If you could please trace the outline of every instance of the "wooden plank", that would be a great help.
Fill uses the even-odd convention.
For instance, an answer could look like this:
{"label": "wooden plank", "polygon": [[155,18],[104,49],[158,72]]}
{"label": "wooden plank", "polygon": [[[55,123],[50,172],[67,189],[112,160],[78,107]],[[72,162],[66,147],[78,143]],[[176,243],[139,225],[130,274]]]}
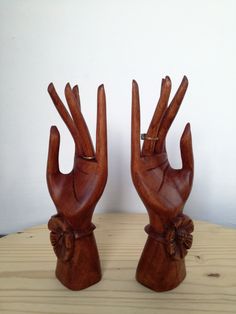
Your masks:
{"label": "wooden plank", "polygon": [[147,222],[147,214],[99,214],[94,216],[94,222],[97,227],[95,232],[102,264],[103,278],[101,282],[83,291],[75,292],[66,289],[54,277],[55,262],[56,260],[49,242],[49,233],[45,225],[27,229],[22,233],[9,235],[0,239],[0,313],[8,314],[25,313],[32,313],[36,314],[47,313],[69,314],[76,313],[96,314],[103,313],[141,314],[172,313],[236,313],[236,230],[215,225],[204,222],[195,221],[194,241],[193,246],[186,258],[187,276],[184,282],[174,290],[163,293],[156,293],[142,286],[135,281],[135,271],[146,237],[143,228]]}

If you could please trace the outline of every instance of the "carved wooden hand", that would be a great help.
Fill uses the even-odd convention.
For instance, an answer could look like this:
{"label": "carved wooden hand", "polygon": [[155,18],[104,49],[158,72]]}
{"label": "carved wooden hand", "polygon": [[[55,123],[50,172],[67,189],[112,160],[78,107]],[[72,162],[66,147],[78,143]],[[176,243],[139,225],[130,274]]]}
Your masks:
{"label": "carved wooden hand", "polygon": [[168,106],[168,103],[171,90],[171,82],[168,76],[162,82],[160,97],[148,130],[147,134],[142,135],[144,142],[141,150],[140,141],[140,110],[138,84],[133,81],[132,96],[132,127],[131,160],[131,170],[133,182],[139,195],[148,211],[150,223],[145,229],[149,236],[137,269],[137,280],[149,287],[157,291],[162,291],[171,289],[178,285],[185,277],[184,257],[187,253],[187,249],[191,247],[193,226],[192,221],[187,216],[182,214],[183,208],[191,190],[193,178],[193,157],[190,124],[187,124],[181,138],[180,145],[182,160],[182,169],[173,169],[169,163],[165,144],[168,131],[179,109],[188,86],[188,79],[184,77],[173,99]]}
{"label": "carved wooden hand", "polygon": [[98,201],[102,194],[106,184],[107,178],[107,145],[106,112],[105,93],[103,85],[98,88],[97,121],[96,144],[96,153],[94,150],[93,145],[88,128],[81,112],[80,100],[78,86],[75,86],[72,90],[69,84],[66,85],[65,91],[65,95],[70,112],[69,113],[58,95],[52,83],[48,86],[48,91],[57,110],[67,126],[72,136],[75,143],[75,147],[74,166],[71,172],[67,174],[62,174],[59,169],[58,156],[59,152],[60,136],[58,129],[54,126],[51,127],[49,144],[49,148],[47,170],[47,181],[50,194],[57,209],[58,215],[52,217],[49,221],[48,225],[51,232],[51,241],[58,259],[56,274],[59,280],[66,286],[71,289],[77,290],[82,289],[100,280],[101,274],[99,259],[95,239],[92,232],[95,227],[91,222],[93,212]]}

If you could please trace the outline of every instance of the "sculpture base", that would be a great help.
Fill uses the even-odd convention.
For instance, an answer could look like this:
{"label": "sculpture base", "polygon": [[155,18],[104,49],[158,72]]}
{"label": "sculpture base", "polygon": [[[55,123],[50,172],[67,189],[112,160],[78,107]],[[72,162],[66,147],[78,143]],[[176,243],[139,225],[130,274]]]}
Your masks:
{"label": "sculpture base", "polygon": [[68,261],[57,260],[56,272],[56,276],[61,283],[66,287],[72,290],[81,290],[86,288],[100,281],[102,277],[100,264],[98,252],[95,238],[93,233],[88,236],[75,240],[74,256]]}
{"label": "sculpture base", "polygon": [[143,285],[155,291],[160,292],[167,291],[175,288],[183,281],[186,276],[185,262],[184,258],[179,260],[173,260],[166,252],[165,246],[149,236],[147,240],[137,267],[136,276],[136,280]]}

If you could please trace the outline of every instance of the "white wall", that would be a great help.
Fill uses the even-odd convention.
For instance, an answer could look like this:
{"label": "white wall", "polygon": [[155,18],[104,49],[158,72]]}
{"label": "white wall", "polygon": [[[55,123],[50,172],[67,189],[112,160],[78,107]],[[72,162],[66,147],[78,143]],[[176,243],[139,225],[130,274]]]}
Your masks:
{"label": "white wall", "polygon": [[236,1],[199,0],[195,1],[108,0],[94,1],[42,0],[38,1],[26,0],[0,0],[0,202],[0,233],[16,231],[28,226],[45,222],[56,211],[47,191],[45,175],[49,129],[51,124],[55,124],[59,127],[62,137],[60,161],[62,170],[69,171],[72,165],[73,144],[70,135],[55,110],[47,93],[47,86],[52,80],[61,96],[66,82],[79,83],[84,114],[94,138],[96,113],[96,87],[103,82],[106,88],[108,112],[109,150],[109,178],[106,189],[96,208],[96,212],[112,211],[127,212],[145,212],[144,208],[131,182],[130,173],[130,115],[131,81],[134,77],[140,85],[142,108],[142,132],[146,131],[158,97],[161,78],[167,74],[172,78],[174,91],[185,73],[188,77],[190,82],[188,91],[181,109],[168,137],[168,151],[173,166],[180,166],[179,139],[186,122],[191,121],[195,158],[195,177],[193,190],[184,211],[194,218],[236,226],[236,161],[235,127],[236,103],[235,95],[236,79],[236,21],[235,17]]}

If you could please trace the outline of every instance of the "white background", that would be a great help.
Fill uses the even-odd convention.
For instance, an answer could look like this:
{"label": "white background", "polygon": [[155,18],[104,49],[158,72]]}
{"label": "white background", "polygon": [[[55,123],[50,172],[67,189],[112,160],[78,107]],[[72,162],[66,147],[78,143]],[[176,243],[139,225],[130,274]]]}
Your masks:
{"label": "white background", "polygon": [[96,212],[146,212],[132,184],[130,176],[130,123],[131,81],[134,77],[138,81],[141,93],[142,117],[142,132],[146,131],[158,98],[161,78],[168,74],[172,80],[174,93],[184,74],[188,77],[190,85],[180,111],[169,133],[168,140],[169,159],[174,167],[181,167],[179,140],[185,124],[190,120],[192,128],[195,162],[195,176],[193,189],[184,211],[193,218],[229,225],[236,225],[236,161],[235,123],[236,105],[235,93],[236,81],[236,1],[199,0],[195,1],[106,0],[95,1],[42,0],[38,1],[0,0],[0,191],[0,234],[6,233],[44,222],[56,211],[47,191],[45,175],[50,124],[56,124],[61,132],[62,142],[60,154],[61,169],[65,172],[71,170],[73,158],[73,143],[69,133],[55,110],[47,92],[47,85],[52,81],[62,97],[65,83],[79,84],[83,111],[94,139],[96,115],[96,90],[99,84],[104,83],[106,88],[109,143],[109,177],[105,191],[96,208]]}

